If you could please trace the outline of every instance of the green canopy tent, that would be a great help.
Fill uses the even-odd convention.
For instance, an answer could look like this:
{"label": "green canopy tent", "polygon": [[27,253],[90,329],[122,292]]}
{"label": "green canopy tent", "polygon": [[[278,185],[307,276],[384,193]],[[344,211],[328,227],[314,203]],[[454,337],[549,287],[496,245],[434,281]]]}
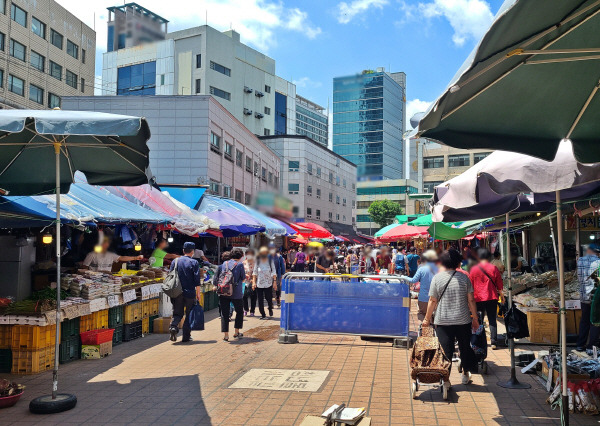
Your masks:
{"label": "green canopy tent", "polygon": [[393,223],[395,224],[391,224],[385,227],[380,229],[379,231],[374,234],[375,239],[376,238],[380,237],[387,232],[396,227],[400,225],[397,223]]}
{"label": "green canopy tent", "polygon": [[446,241],[455,240],[459,240],[465,237],[467,234],[466,230],[454,227],[449,224],[444,223],[440,222],[440,223],[431,224],[428,230],[429,234],[436,240],[442,240]]}

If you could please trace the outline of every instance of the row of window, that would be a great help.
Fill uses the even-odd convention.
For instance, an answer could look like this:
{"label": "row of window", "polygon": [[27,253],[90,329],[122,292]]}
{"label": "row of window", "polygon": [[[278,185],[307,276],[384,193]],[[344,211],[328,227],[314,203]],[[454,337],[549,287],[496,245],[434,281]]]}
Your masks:
{"label": "row of window", "polygon": [[[225,158],[230,161],[235,162],[236,166],[243,168],[245,164],[246,171],[263,180],[276,189],[279,189],[279,177],[265,167],[260,165],[257,161],[253,161],[252,156],[246,153],[244,162],[244,152],[236,148],[228,142],[222,140],[222,137],[211,131],[211,150],[220,154],[222,152]],[[234,156],[234,150],[235,152],[235,159]]]}
{"label": "row of window", "polygon": [[222,184],[216,181],[211,180],[209,186],[209,192],[213,195],[222,196],[226,198],[234,198],[236,202],[242,203],[246,205],[250,205],[252,201],[252,197],[250,193],[245,193],[240,190],[232,188],[230,185]]}
{"label": "row of window", "polygon": [[443,183],[442,181],[434,181],[432,182],[424,182],[423,185],[423,191],[426,193],[433,193],[435,187]]}
{"label": "row of window", "polygon": [[322,136],[306,130],[299,127],[296,127],[296,134],[299,135],[306,136],[324,145],[327,145],[328,141],[328,139],[327,135]]}
{"label": "row of window", "polygon": [[[291,195],[298,195],[300,188],[300,183],[288,183],[288,193]],[[339,195],[335,195],[335,200],[336,204],[341,204],[345,207],[347,204],[347,199],[342,197],[341,199]],[[313,189],[312,185],[307,185],[307,196],[313,196]],[[316,188],[316,198],[321,199],[322,192],[321,188]],[[328,200],[332,203],[334,202],[334,194],[330,191]],[[355,200],[351,200],[352,206],[354,209],[355,205]]]}
{"label": "row of window", "polygon": [[[313,164],[307,161],[306,167],[306,173],[309,175],[313,175],[313,173],[319,178],[324,177],[322,178],[327,178],[326,172],[321,169],[321,167],[317,166],[313,168]],[[288,160],[288,172],[300,172],[300,161],[294,160]],[[345,188],[347,187],[347,183],[346,179],[342,179],[341,180],[339,176],[335,176],[335,182],[338,187],[341,184]],[[330,171],[328,177],[328,182],[334,184],[334,173]],[[340,159],[338,157],[336,165],[339,167],[340,163]],[[356,183],[352,182],[352,189],[355,190],[355,184]]]}
{"label": "row of window", "polygon": [[[308,218],[312,218],[313,210],[311,207],[307,207],[306,210],[306,217]],[[315,218],[317,219],[321,219],[321,210],[319,209],[315,209]],[[328,219],[329,221],[333,221],[333,213],[329,211],[328,215]],[[336,212],[336,221],[340,222],[340,214]],[[342,222],[346,222],[346,216],[342,214]]]}
{"label": "row of window", "polygon": [[385,195],[408,194],[413,194],[418,192],[417,188],[410,186],[391,186],[387,187],[373,187],[357,188],[357,195]]}
{"label": "row of window", "polygon": [[[470,158],[469,154],[457,154],[453,155],[448,155],[448,167],[461,167],[470,166]],[[444,156],[431,156],[423,158],[423,169],[444,168]],[[477,153],[473,154],[473,164],[476,164],[488,156],[491,152],[484,152],[482,153]]]}
{"label": "row of window", "polygon": [[[26,82],[22,79],[9,73],[8,78],[8,90],[13,93],[25,97]],[[31,83],[29,85],[29,92],[28,96],[30,100],[44,106],[45,98],[45,89]],[[48,91],[47,106],[50,108],[61,107],[61,100],[59,96]],[[4,88],[4,70],[0,69],[0,88]]]}
{"label": "row of window", "polygon": [[[27,28],[28,12],[13,3],[11,6],[11,19],[15,22]],[[46,40],[47,32],[47,25],[36,17],[32,16],[31,19],[31,29],[34,34]],[[60,33],[53,29],[50,29],[50,41],[52,45],[62,50],[64,45],[64,36]],[[76,59],[79,59],[79,46],[71,40],[67,39],[66,46],[66,50],[69,55]],[[81,60],[84,64],[86,60],[86,53],[85,49],[81,49]],[[2,1],[2,13],[5,13],[5,1]]]}
{"label": "row of window", "polygon": [[[63,78],[63,66],[50,60],[46,70],[46,58],[42,55],[34,50],[30,50],[30,58],[29,62],[32,67],[42,72],[47,73],[61,82]],[[25,45],[13,39],[10,39],[9,44],[9,55],[26,63],[27,61],[27,49]],[[76,90],[78,88],[79,80],[78,75],[67,69],[65,72],[65,83]],[[5,52],[5,34],[0,32],[0,50]],[[81,92],[85,92],[85,79],[81,77]]]}

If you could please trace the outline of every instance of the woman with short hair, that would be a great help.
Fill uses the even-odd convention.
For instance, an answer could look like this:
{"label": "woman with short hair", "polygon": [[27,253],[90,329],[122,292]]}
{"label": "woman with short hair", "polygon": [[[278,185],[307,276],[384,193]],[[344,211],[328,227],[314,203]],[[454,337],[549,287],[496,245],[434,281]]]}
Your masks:
{"label": "woman with short hair", "polygon": [[223,341],[229,341],[230,306],[232,303],[236,314],[234,326],[235,330],[234,338],[242,338],[243,336],[240,330],[243,328],[243,321],[244,317],[243,308],[243,283],[246,276],[243,264],[241,261],[243,254],[242,249],[236,248],[231,251],[230,255],[231,259],[224,262],[220,267],[220,271],[216,276],[218,284],[220,275],[227,273],[227,271],[231,271],[232,275],[231,283],[233,287],[233,294],[230,296],[219,295],[219,304],[221,311],[221,330],[224,334]]}

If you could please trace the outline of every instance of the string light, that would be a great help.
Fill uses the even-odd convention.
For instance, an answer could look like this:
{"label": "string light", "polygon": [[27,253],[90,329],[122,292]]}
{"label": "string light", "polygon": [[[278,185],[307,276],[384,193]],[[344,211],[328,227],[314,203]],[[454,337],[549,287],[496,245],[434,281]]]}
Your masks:
{"label": "string light", "polygon": [[44,234],[42,238],[42,242],[45,244],[51,244],[53,242],[53,238],[51,234],[47,233],[48,234]]}

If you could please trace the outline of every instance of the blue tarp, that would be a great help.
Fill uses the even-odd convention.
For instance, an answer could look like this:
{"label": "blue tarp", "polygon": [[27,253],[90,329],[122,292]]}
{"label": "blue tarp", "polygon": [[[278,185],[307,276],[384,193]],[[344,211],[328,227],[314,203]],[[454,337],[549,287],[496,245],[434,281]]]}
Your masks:
{"label": "blue tarp", "polygon": [[206,190],[206,188],[202,187],[192,187],[160,186],[161,191],[168,192],[170,196],[192,209],[196,209],[199,207],[200,201]]}
{"label": "blue tarp", "polygon": [[288,230],[284,226],[270,218],[262,213],[248,207],[243,204],[237,202],[229,199],[223,199],[224,202],[232,206],[232,207],[247,213],[264,225],[265,229],[265,234],[270,238],[277,236],[283,236],[288,234]]}

